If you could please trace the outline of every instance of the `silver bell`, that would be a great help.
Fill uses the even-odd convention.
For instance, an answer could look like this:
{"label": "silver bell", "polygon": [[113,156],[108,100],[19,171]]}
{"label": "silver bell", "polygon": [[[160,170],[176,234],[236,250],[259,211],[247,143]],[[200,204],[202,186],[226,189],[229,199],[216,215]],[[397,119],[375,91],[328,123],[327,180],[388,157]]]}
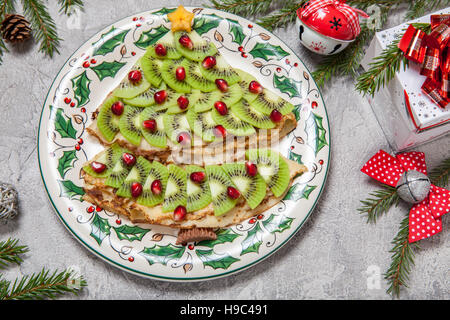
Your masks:
{"label": "silver bell", "polygon": [[407,202],[415,204],[419,203],[425,199],[429,193],[431,185],[429,178],[424,174],[415,170],[410,170],[403,173],[396,186],[397,192],[400,198]]}

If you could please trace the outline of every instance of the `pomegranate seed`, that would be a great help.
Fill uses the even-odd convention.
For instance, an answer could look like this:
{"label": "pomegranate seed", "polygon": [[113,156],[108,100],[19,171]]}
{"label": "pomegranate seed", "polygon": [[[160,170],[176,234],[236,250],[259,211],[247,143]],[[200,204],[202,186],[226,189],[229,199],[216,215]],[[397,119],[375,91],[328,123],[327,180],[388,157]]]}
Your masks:
{"label": "pomegranate seed", "polygon": [[228,109],[226,104],[225,103],[221,101],[218,101],[214,103],[214,106],[216,110],[217,110],[219,114],[223,116],[227,114],[228,113]]}
{"label": "pomegranate seed", "polygon": [[178,143],[183,144],[181,145],[186,145],[186,146],[191,144],[191,137],[189,133],[187,132],[182,132],[178,135],[177,139]]}
{"label": "pomegranate seed", "polygon": [[179,43],[184,47],[190,50],[194,49],[193,48],[193,43],[192,41],[188,35],[182,35],[179,40]]}
{"label": "pomegranate seed", "polygon": [[277,110],[275,109],[271,112],[270,116],[271,120],[276,123],[280,122],[282,118],[282,114]]}
{"label": "pomegranate seed", "polygon": [[218,125],[215,127],[213,132],[216,137],[220,138],[224,138],[226,136],[226,132],[227,133],[225,128],[222,125]]}
{"label": "pomegranate seed", "polygon": [[181,110],[185,110],[188,107],[189,103],[189,99],[185,96],[181,96],[177,99],[177,103],[179,107]]}
{"label": "pomegranate seed", "polygon": [[157,104],[161,104],[164,103],[167,98],[167,92],[164,90],[160,90],[162,91],[155,92],[154,97],[154,99]]}
{"label": "pomegranate seed", "polygon": [[129,72],[128,77],[129,81],[135,84],[141,81],[142,77],[142,73],[138,70],[133,70]]}
{"label": "pomegranate seed", "polygon": [[249,90],[251,93],[258,94],[262,92],[263,91],[263,87],[262,86],[259,82],[255,81],[251,81],[249,85]]}
{"label": "pomegranate seed", "polygon": [[228,91],[228,84],[226,80],[222,79],[217,79],[216,78],[215,83],[217,87],[220,91],[224,92]]}
{"label": "pomegranate seed", "polygon": [[179,81],[183,81],[186,77],[186,75],[185,68],[181,66],[177,68],[176,69],[175,73],[176,79]]}
{"label": "pomegranate seed", "polygon": [[155,53],[160,56],[165,56],[167,55],[167,51],[164,45],[160,44],[157,44],[155,47]]}
{"label": "pomegranate seed", "polygon": [[208,69],[209,69],[213,68],[216,64],[216,58],[213,56],[209,56],[205,57],[202,63],[203,68]]}
{"label": "pomegranate seed", "polygon": [[135,164],[136,160],[135,156],[129,153],[123,153],[122,158],[123,162],[128,166],[133,166]]}
{"label": "pomegranate seed", "polygon": [[245,166],[247,174],[252,177],[256,175],[257,173],[257,168],[256,164],[249,162],[245,162]]}
{"label": "pomegranate seed", "polygon": [[143,189],[142,185],[138,182],[133,182],[131,186],[131,194],[133,198],[139,197],[142,193]]}
{"label": "pomegranate seed", "polygon": [[94,172],[98,173],[102,173],[106,169],[106,165],[105,164],[98,162],[94,161],[91,163],[91,167],[94,171]]}
{"label": "pomegranate seed", "polygon": [[160,195],[162,192],[162,184],[160,180],[154,180],[151,185],[151,189],[152,193],[156,195]]}
{"label": "pomegranate seed", "polygon": [[236,188],[232,187],[228,187],[227,190],[227,194],[230,198],[235,199],[239,198],[240,197],[240,193]]}
{"label": "pomegranate seed", "polygon": [[181,205],[177,207],[176,208],[174,211],[174,220],[176,221],[180,221],[184,220],[185,216],[186,216],[187,212],[186,208],[183,206]]}
{"label": "pomegranate seed", "polygon": [[191,173],[190,177],[191,181],[195,182],[196,183],[202,183],[200,182],[204,181],[206,175],[205,172],[199,171],[197,172],[195,172]]}
{"label": "pomegranate seed", "polygon": [[124,109],[124,105],[121,101],[117,101],[112,104],[111,109],[112,113],[118,116],[119,116],[123,113]]}
{"label": "pomegranate seed", "polygon": [[150,119],[148,120],[144,120],[142,124],[144,128],[151,132],[155,132],[157,128],[157,123],[155,119]]}

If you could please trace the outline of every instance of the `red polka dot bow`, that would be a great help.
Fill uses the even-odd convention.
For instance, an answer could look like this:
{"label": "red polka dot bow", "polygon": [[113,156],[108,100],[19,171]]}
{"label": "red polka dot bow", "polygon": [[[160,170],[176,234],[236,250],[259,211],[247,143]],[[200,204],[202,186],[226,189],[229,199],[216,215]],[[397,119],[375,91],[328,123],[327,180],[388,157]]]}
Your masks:
{"label": "red polka dot bow", "polygon": [[[441,217],[450,211],[450,191],[440,187],[431,184],[429,193],[424,200],[414,205],[410,210],[409,223],[409,241],[410,243],[430,237],[442,230],[442,224]],[[382,150],[380,150],[364,165],[361,171],[373,178],[387,185],[399,188],[398,183],[404,173],[413,170],[421,173],[427,176],[427,170],[424,153],[420,152],[410,152],[398,154],[394,157]]]}

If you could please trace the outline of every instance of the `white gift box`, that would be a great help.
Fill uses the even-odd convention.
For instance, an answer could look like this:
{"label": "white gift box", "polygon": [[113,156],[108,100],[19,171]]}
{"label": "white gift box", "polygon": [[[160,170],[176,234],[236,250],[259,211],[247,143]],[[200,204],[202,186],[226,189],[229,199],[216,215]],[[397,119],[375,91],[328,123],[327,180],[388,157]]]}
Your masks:
{"label": "white gift box", "polygon": [[[443,109],[430,100],[428,96],[422,92],[421,87],[427,77],[420,75],[420,65],[410,62],[406,71],[402,66],[395,76],[385,87],[380,89],[373,97],[367,96],[377,119],[384,132],[389,143],[395,151],[405,150],[444,135],[450,133],[450,104]],[[431,14],[384,31],[377,32],[369,47],[361,64],[364,69],[368,70],[373,59],[381,54],[384,49],[397,38],[401,37],[410,23],[417,22],[430,23]],[[450,7],[432,14],[450,14]]]}

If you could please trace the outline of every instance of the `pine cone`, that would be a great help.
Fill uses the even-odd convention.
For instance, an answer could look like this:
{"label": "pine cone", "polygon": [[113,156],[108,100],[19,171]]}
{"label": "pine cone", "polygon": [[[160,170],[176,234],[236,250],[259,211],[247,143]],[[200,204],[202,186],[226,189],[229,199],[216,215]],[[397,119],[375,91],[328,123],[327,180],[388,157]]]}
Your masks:
{"label": "pine cone", "polygon": [[19,42],[23,42],[31,37],[31,28],[29,27],[30,23],[26,20],[24,16],[16,14],[6,14],[5,18],[1,24],[0,29],[1,34],[3,39],[7,42],[15,43]]}

